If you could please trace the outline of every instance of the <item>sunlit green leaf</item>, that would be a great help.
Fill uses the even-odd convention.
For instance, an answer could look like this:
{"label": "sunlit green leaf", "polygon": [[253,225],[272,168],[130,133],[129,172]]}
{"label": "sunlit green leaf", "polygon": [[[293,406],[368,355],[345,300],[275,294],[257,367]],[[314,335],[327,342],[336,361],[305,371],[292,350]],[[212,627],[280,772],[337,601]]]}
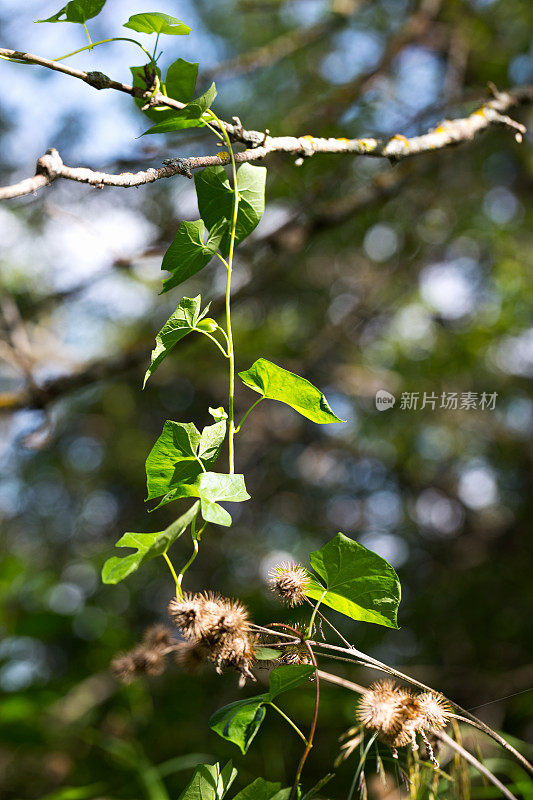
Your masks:
{"label": "sunlit green leaf", "polygon": [[250,497],[246,490],[243,475],[239,474],[230,475],[221,473],[206,472],[200,475],[196,483],[201,503],[201,512],[205,521],[226,526],[231,525],[231,516],[225,509],[218,505],[218,501],[238,502],[247,501]]}
{"label": "sunlit green leaf", "polygon": [[150,34],[152,33],[172,35],[184,35],[189,33],[191,28],[186,25],[178,19],[161,12],[149,12],[147,13],[141,13],[130,16],[129,21],[122,26],[138,32]]}
{"label": "sunlit green leaf", "polygon": [[143,563],[166,552],[169,546],[182,535],[197,514],[199,503],[195,502],[189,510],[164,530],[153,533],[138,533],[126,532],[116,544],[117,547],[128,547],[135,548],[137,552],[121,558],[115,556],[107,560],[103,566],[102,575],[103,582],[107,584],[116,584],[138,569]]}
{"label": "sunlit green leaf", "polygon": [[46,19],[36,20],[36,22],[41,23],[47,22],[54,23],[66,21],[73,23],[78,23],[83,24],[88,20],[97,16],[105,5],[106,0],[72,0],[60,9],[56,14]]}
{"label": "sunlit green leaf", "polygon": [[162,432],[150,452],[146,461],[148,500],[163,496],[177,485],[194,480],[202,470],[196,456],[201,437],[199,432],[193,423],[185,423],[170,421],[166,421]]}
{"label": "sunlit green leaf", "polygon": [[171,117],[157,124],[146,131],[142,135],[172,132],[193,127],[202,127],[205,123],[203,116],[206,111],[210,108],[217,94],[214,82],[209,89],[202,95],[188,103],[183,109],[174,111]]}
{"label": "sunlit green leaf", "polygon": [[215,420],[215,421],[219,421],[224,419],[228,420],[228,415],[224,408],[221,405],[220,407],[214,408],[208,407],[208,411]]}
{"label": "sunlit green leaf", "polygon": [[198,70],[198,64],[179,58],[168,67],[165,79],[166,94],[174,99],[184,103],[189,103],[193,96],[197,78]]}
{"label": "sunlit green leaf", "polygon": [[277,696],[302,684],[313,674],[315,667],[306,665],[277,667],[270,674],[270,688],[268,692],[229,704],[215,712],[209,722],[211,728],[223,738],[236,744],[242,752],[246,753],[265,716],[265,704],[272,702]]}
{"label": "sunlit green leaf", "polygon": [[151,362],[144,379],[143,389],[149,377],[153,374],[160,364],[177,343],[189,333],[194,331],[198,323],[208,313],[209,305],[200,312],[201,302],[201,295],[194,298],[183,297],[176,309],[156,336],[156,346],[151,355]]}
{"label": "sunlit green leaf", "polygon": [[281,784],[267,781],[261,778],[258,778],[239,792],[232,800],[288,800],[291,790],[290,788],[281,789]]}
{"label": "sunlit green leaf", "polygon": [[[231,221],[233,213],[234,195],[225,169],[221,165],[207,168],[195,174],[195,181],[200,214],[208,229],[213,229],[223,221]],[[266,168],[244,163],[237,172],[237,181],[240,198],[238,212],[235,239],[236,245],[246,238],[255,228],[263,216],[266,175]],[[219,246],[223,255],[227,255],[229,248],[229,235],[227,232]]]}
{"label": "sunlit green leaf", "polygon": [[217,226],[212,229],[204,243],[206,230],[203,220],[181,222],[175,237],[172,243],[166,252],[163,259],[161,269],[172,273],[171,277],[163,281],[163,293],[167,292],[204,268],[210,261],[217,251],[225,231],[225,224]]}
{"label": "sunlit green leaf", "polygon": [[326,424],[326,423],[343,422],[332,411],[323,393],[307,380],[274,364],[266,359],[260,358],[246,371],[239,373],[239,377],[246,385],[266,398],[280,401],[288,405],[305,417],[317,423]]}
{"label": "sunlit green leaf", "polygon": [[219,764],[209,765],[205,764],[197,766],[189,783],[185,789],[179,796],[178,800],[223,800],[235,778],[237,775],[237,770],[233,768],[231,760],[221,769]]}
{"label": "sunlit green leaf", "polygon": [[212,425],[204,427],[202,431],[201,438],[198,451],[198,455],[204,463],[210,465],[216,462],[226,433],[226,419],[224,418]]}
{"label": "sunlit green leaf", "polygon": [[[168,96],[183,103],[188,103],[193,95],[197,77],[198,64],[189,62],[179,58],[168,67],[164,84]],[[142,97],[134,97],[134,101],[140,110],[151,120],[158,123],[168,120],[176,113],[176,109],[166,107],[151,107],[143,109],[146,104],[146,99]],[[145,91],[151,88],[152,80],[150,73],[155,70],[152,64],[130,67],[132,75],[132,85]],[[155,71],[161,83],[162,78],[160,69],[156,66]],[[149,76],[147,81],[145,76],[147,71]]]}
{"label": "sunlit green leaf", "polygon": [[316,600],[320,598],[326,587],[327,591],[321,602],[353,619],[377,624],[392,628],[397,628],[397,612],[401,595],[401,587],[395,571],[383,558],[343,534],[339,533],[322,548],[309,554],[311,566],[322,580],[323,585],[312,577],[310,589],[305,592],[308,597]]}

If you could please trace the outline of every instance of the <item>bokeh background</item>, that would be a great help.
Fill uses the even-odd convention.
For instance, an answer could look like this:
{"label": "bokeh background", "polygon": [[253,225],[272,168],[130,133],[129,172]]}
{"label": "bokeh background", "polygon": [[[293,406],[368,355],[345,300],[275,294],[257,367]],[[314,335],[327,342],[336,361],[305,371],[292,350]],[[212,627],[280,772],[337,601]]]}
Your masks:
{"label": "bokeh background", "polygon": [[[509,131],[494,128],[473,143],[400,163],[346,156],[315,156],[298,167],[289,156],[268,158],[267,211],[255,235],[236,255],[234,318],[238,368],[245,369],[261,355],[305,376],[323,389],[345,425],[318,427],[276,403],[263,403],[249,418],[238,441],[237,468],[245,474],[252,501],[233,507],[234,525],[210,530],[186,584],[190,590],[213,588],[247,602],[257,622],[288,619],[264,583],[269,565],[283,557],[302,560],[340,530],[389,559],[404,587],[399,631],[336,620],[355,645],[435,686],[513,737],[532,738],[533,670],[531,663],[531,459],[533,344],[531,301],[533,161],[529,136],[519,145]],[[216,676],[210,669],[191,677],[173,668],[161,678],[121,688],[107,672],[113,654],[134,644],[147,624],[164,619],[173,581],[159,558],[116,587],[101,585],[100,568],[123,532],[160,530],[173,519],[173,505],[148,516],[144,501],[144,461],[166,418],[208,424],[207,408],[226,402],[225,368],[206,341],[185,340],[141,392],[141,382],[155,334],[182,296],[178,290],[159,298],[161,258],[182,219],[196,217],[194,189],[184,177],[132,190],[103,190],[61,181],[39,194],[6,202],[0,208],[2,315],[0,494],[2,534],[0,637],[0,784],[5,798],[176,798],[197,761],[233,758],[240,771],[239,786],[258,775],[290,783],[301,747],[282,720],[268,718],[245,760],[207,727],[213,711],[240,696],[235,675]],[[217,81],[216,113],[274,133],[352,136],[420,133],[441,119],[473,110],[491,80],[501,89],[533,81],[532,5],[518,0],[286,0],[159,1],[157,7],[192,26],[189,37],[161,37],[163,68],[178,57],[200,62],[199,90]],[[158,166],[165,157],[213,152],[213,141],[201,133],[138,138],[148,124],[131,99],[33,66],[1,62],[1,183],[32,175],[35,161],[50,146],[58,147],[65,163],[118,172]],[[0,22],[1,45],[55,58],[86,44],[81,26],[32,24],[57,10],[55,3],[3,1]],[[308,785],[330,770],[340,734],[354,723],[354,697],[334,687],[324,691],[317,745],[307,768]],[[134,45],[119,41],[73,57],[67,63],[127,81],[143,56]],[[149,10],[140,2],[112,0],[88,26],[93,40],[132,33],[120,28],[131,14]],[[214,263],[179,289],[220,306],[224,276]],[[497,393],[495,410],[439,408],[441,392]],[[312,691],[288,695],[284,705],[304,727],[312,710]],[[402,392],[436,393],[436,409],[401,410]],[[332,796],[345,797],[356,763],[346,763],[330,785]],[[395,408],[378,412],[373,399],[380,388],[397,396]],[[334,663],[336,673],[364,682],[376,676]],[[177,565],[187,560],[189,544],[181,540],[172,550]],[[253,397],[240,387],[236,409],[246,411]],[[515,116],[533,127],[532,110],[523,108]],[[497,796],[480,787],[473,796]],[[373,782],[373,797],[386,796]]]}

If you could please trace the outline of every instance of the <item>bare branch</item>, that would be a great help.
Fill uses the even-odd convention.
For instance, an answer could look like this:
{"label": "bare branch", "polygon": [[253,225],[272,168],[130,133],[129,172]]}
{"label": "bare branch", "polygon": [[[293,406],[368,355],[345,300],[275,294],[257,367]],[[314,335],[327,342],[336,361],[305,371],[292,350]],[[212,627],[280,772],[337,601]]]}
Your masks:
{"label": "bare branch", "polygon": [[[314,137],[309,135],[298,137],[287,136],[275,137],[256,131],[246,131],[237,124],[233,127],[240,130],[241,139],[262,140],[262,144],[235,154],[235,160],[240,163],[262,160],[271,153],[280,152],[305,158],[320,153],[362,155],[387,158],[393,162],[471,140],[492,125],[502,125],[513,130],[517,141],[521,141],[526,128],[504,113],[512,107],[533,101],[533,84],[500,93],[492,86],[493,97],[478,108],[467,117],[444,121],[434,129],[422,135],[409,138],[399,134],[386,139],[366,138],[351,139]],[[106,185],[125,188],[135,187],[180,174],[192,178],[192,170],[217,165],[224,165],[229,161],[226,153],[188,158],[174,158],[166,160],[163,167],[144,170],[136,173],[110,174],[80,167],[74,168],[64,164],[57,150],[52,148],[37,161],[36,176],[14,185],[0,188],[0,200],[29,194],[59,178],[86,183],[100,188]]]}
{"label": "bare branch", "polygon": [[434,734],[438,739],[456,752],[469,763],[481,774],[495,786],[499,789],[503,796],[509,800],[518,800],[499,780],[495,775],[467,750],[450,737],[444,731],[439,731]]}

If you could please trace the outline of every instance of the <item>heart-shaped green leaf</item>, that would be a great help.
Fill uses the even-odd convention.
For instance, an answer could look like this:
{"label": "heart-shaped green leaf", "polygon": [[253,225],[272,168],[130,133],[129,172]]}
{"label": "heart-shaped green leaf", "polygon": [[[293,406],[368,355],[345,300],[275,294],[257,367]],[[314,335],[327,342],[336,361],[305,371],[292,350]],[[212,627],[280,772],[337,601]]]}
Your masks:
{"label": "heart-shaped green leaf", "polygon": [[234,743],[240,748],[242,753],[245,754],[258,731],[266,714],[263,695],[234,702],[216,711],[211,718],[209,723],[211,728],[223,738]]}
{"label": "heart-shaped green leaf", "polygon": [[322,580],[324,585],[310,576],[311,587],[304,593],[309,597],[316,600],[321,599],[322,603],[355,620],[370,622],[392,628],[397,628],[397,612],[401,595],[401,587],[395,571],[386,560],[340,532],[322,548],[309,554],[311,566]]}
{"label": "heart-shaped green leaf", "polygon": [[239,474],[230,475],[221,473],[206,472],[201,474],[197,480],[198,493],[196,496],[200,497],[201,503],[201,513],[205,521],[230,527],[232,520],[230,514],[218,504],[218,501],[238,502],[247,501],[250,497],[246,490],[243,475]]}
{"label": "heart-shaped green leaf", "polygon": [[280,401],[290,406],[299,413],[314,422],[322,424],[343,422],[332,411],[323,393],[307,380],[261,357],[247,371],[239,372],[239,376],[246,385],[266,398]]}
{"label": "heart-shaped green leaf", "polygon": [[148,493],[147,500],[156,498],[166,494],[176,485],[193,480],[203,470],[196,457],[201,438],[200,433],[193,423],[185,423],[170,421],[166,421],[162,432],[150,452],[146,461],[147,489]]}
{"label": "heart-shaped green leaf", "polygon": [[167,292],[204,268],[210,261],[215,254],[225,233],[227,225],[225,221],[211,230],[204,244],[205,232],[205,226],[202,220],[181,222],[175,237],[172,243],[166,252],[163,259],[161,269],[172,273],[171,277],[163,281],[163,293]]}
{"label": "heart-shaped green leaf", "polygon": [[281,694],[295,688],[308,680],[315,671],[315,667],[310,665],[288,665],[278,667],[271,671],[269,678],[270,686],[269,691],[264,695],[268,701],[272,701]]}
{"label": "heart-shaped green leaf", "polygon": [[215,712],[209,722],[211,728],[223,738],[236,744],[242,752],[246,753],[265,716],[265,706],[272,702],[277,696],[302,684],[313,674],[315,667],[306,665],[286,666],[277,667],[270,674],[270,688],[268,692],[229,704]]}
{"label": "heart-shaped green leaf", "polygon": [[[207,168],[194,175],[200,215],[210,231],[225,222],[229,224],[233,214],[234,194],[224,167],[216,166]],[[245,239],[255,228],[261,219],[264,212],[266,173],[266,168],[244,163],[237,172],[237,182],[239,194],[239,202],[235,238],[235,245]],[[221,253],[226,256],[229,249],[229,233],[226,233],[219,246]]]}
{"label": "heart-shaped green leaf", "polygon": [[174,99],[184,103],[189,103],[192,99],[196,84],[198,72],[198,63],[190,62],[180,58],[168,66],[165,81],[166,94]]}
{"label": "heart-shaped green leaf", "polygon": [[161,12],[149,12],[147,13],[141,13],[130,16],[129,21],[122,26],[138,32],[149,34],[153,33],[171,35],[187,35],[192,29],[176,18]]}

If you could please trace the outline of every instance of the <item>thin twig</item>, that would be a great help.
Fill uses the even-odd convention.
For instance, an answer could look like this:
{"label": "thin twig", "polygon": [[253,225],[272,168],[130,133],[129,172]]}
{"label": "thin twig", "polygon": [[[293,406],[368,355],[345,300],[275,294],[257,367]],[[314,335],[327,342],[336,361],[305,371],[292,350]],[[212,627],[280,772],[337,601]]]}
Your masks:
{"label": "thin twig", "polygon": [[497,777],[474,756],[444,732],[438,731],[433,734],[442,742],[447,745],[473,766],[474,768],[495,786],[499,789],[503,796],[510,800],[517,800],[517,798],[501,783]]}
{"label": "thin twig", "polygon": [[360,685],[333,674],[321,670],[317,670],[317,673],[322,680],[343,687],[360,694],[365,693],[366,688]]}

